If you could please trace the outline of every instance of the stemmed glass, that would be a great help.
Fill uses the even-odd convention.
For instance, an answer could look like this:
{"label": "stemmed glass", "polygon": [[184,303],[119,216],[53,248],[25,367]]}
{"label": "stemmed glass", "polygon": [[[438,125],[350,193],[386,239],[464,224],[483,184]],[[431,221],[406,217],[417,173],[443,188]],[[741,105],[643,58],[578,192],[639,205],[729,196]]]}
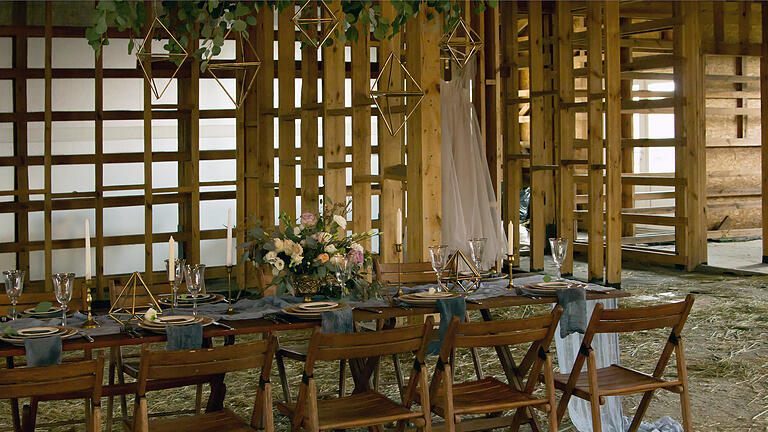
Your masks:
{"label": "stemmed glass", "polygon": [[346,283],[349,278],[350,268],[350,261],[345,257],[338,257],[335,261],[334,265],[335,269],[334,275],[340,286],[341,292],[343,294],[347,291],[346,287]]}
{"label": "stemmed glass", "polygon": [[484,254],[484,250],[486,245],[487,239],[485,238],[472,238],[468,240],[470,247],[471,257],[476,268],[478,272],[482,272],[482,267],[481,267]]}
{"label": "stemmed glass", "polygon": [[186,274],[186,285],[187,289],[193,298],[193,316],[197,316],[197,297],[204,288],[204,275],[205,265],[201,264],[192,265],[188,264],[184,266]]}
{"label": "stemmed glass", "polygon": [[436,245],[434,246],[430,246],[429,249],[431,264],[433,269],[436,273],[437,277],[437,291],[440,291],[441,289],[446,290],[441,281],[442,273],[444,271],[446,263],[446,258],[447,245]]}
{"label": "stemmed glass", "polygon": [[62,307],[62,325],[67,326],[67,303],[71,300],[75,275],[74,273],[68,273],[64,272],[62,273],[56,273],[52,276],[54,287],[55,297]]}
{"label": "stemmed glass", "polygon": [[16,319],[18,315],[17,312],[17,302],[22,292],[25,273],[25,270],[10,270],[2,272],[6,278],[5,280],[6,292],[12,304],[12,319]]}
{"label": "stemmed glass", "polygon": [[566,238],[549,238],[553,260],[557,267],[557,279],[558,281],[562,280],[561,273],[561,268],[566,256],[567,251],[569,243],[569,240]]}
{"label": "stemmed glass", "polygon": [[[175,310],[178,306],[177,293],[181,285],[184,275],[185,259],[175,259],[175,275],[172,287],[172,310]],[[167,259],[165,260],[166,268],[166,274],[168,273],[169,267],[169,260]]]}

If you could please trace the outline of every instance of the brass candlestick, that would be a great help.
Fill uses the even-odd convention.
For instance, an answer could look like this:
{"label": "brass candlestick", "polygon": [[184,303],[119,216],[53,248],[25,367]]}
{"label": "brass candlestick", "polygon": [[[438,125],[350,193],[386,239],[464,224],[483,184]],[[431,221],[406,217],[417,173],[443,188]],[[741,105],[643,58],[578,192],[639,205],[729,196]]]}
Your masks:
{"label": "brass candlestick", "polygon": [[508,266],[509,276],[509,282],[508,289],[512,290],[515,289],[513,282],[513,269],[514,255],[507,255]]}
{"label": "brass candlestick", "polygon": [[84,291],[83,295],[86,301],[87,313],[87,317],[86,321],[82,323],[81,328],[89,329],[94,328],[100,327],[100,324],[93,319],[92,312],[92,301],[91,288],[92,282],[90,279],[85,281],[84,287]]}
{"label": "brass candlestick", "polygon": [[177,291],[175,288],[175,281],[169,281],[169,285],[171,290],[172,297],[171,302],[171,313],[175,315],[175,308],[177,304]]}
{"label": "brass candlestick", "polygon": [[227,277],[228,285],[228,308],[226,312],[223,314],[228,315],[233,315],[237,313],[232,308],[231,284],[231,275],[233,266],[231,265],[227,265],[226,268]]}
{"label": "brass candlestick", "polygon": [[401,280],[401,256],[403,249],[402,243],[395,243],[395,250],[397,254],[398,263],[397,267],[398,279],[398,291],[396,296],[399,297],[403,295]]}

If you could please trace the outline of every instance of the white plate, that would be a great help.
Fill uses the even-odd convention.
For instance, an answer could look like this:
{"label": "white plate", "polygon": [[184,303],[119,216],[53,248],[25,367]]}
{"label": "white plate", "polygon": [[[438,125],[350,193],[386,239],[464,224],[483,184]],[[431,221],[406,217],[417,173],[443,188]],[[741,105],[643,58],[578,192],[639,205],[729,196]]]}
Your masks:
{"label": "white plate", "polygon": [[323,311],[333,309],[340,305],[336,302],[309,302],[307,303],[303,303],[298,305],[298,309],[309,311]]}
{"label": "white plate", "polygon": [[32,315],[45,315],[52,314],[57,312],[61,312],[62,308],[58,306],[51,306],[48,311],[37,311],[36,312],[35,307],[28,308],[23,311],[25,314]]}
{"label": "white plate", "polygon": [[159,316],[151,322],[161,325],[185,325],[193,322],[197,319],[195,316],[175,315],[168,316]]}
{"label": "white plate", "polygon": [[416,293],[409,294],[409,296],[419,297],[424,298],[448,298],[455,297],[457,293],[447,292],[418,292]]}
{"label": "white plate", "polygon": [[35,338],[44,337],[60,333],[60,329],[57,327],[32,327],[28,328],[15,330],[19,337],[24,338]]}

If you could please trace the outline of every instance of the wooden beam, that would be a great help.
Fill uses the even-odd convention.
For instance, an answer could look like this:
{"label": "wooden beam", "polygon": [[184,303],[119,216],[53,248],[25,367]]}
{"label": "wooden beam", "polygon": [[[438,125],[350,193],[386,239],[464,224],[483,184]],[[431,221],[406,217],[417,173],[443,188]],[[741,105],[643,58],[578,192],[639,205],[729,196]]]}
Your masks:
{"label": "wooden beam", "polygon": [[[344,45],[334,40],[331,46],[323,48],[323,91],[324,113],[323,122],[324,176],[324,197],[334,202],[344,202],[346,195],[346,171],[344,166],[338,164],[345,163],[345,143],[343,138],[345,134],[345,119],[343,114],[331,114],[331,110],[343,109],[345,100],[344,95],[345,89],[344,72]],[[344,20],[344,13],[341,9],[336,12],[340,20]]]}
{"label": "wooden beam", "polygon": [[[143,82],[143,154],[144,184],[144,281],[150,285],[154,283],[153,278],[153,243],[152,239],[153,227],[153,215],[152,176],[152,101],[153,96],[149,81],[145,79]],[[145,1],[146,15],[146,19],[144,31],[148,33],[152,27],[152,21],[154,18],[150,1]],[[151,77],[151,65],[147,70],[150,79]],[[146,48],[151,51],[151,46]],[[180,89],[187,86],[179,86]]]}
{"label": "wooden beam", "polygon": [[[367,181],[354,180],[362,176],[371,175],[371,104],[369,94],[371,65],[367,26],[360,22],[358,26],[359,34],[358,39],[352,46],[352,150],[352,174],[353,178],[352,187],[352,229],[356,232],[362,233],[371,229],[371,183]],[[371,242],[369,238],[363,245],[368,250],[371,246]]]}
{"label": "wooden beam", "polygon": [[[310,109],[301,109],[301,116],[301,207],[303,212],[319,212],[319,177],[313,170],[318,169],[319,146],[318,139],[318,110]],[[318,49],[310,44],[305,44],[302,50],[302,75],[302,98],[301,103],[302,107],[307,107],[317,103],[318,93],[317,87],[318,77]],[[317,38],[317,28],[310,25],[308,32],[312,38]]]}
{"label": "wooden beam", "polygon": [[278,48],[278,71],[279,99],[278,114],[280,118],[278,122],[279,132],[279,186],[280,190],[279,205],[280,213],[287,215],[290,220],[296,220],[296,197],[294,191],[296,187],[296,162],[294,157],[295,145],[295,121],[291,119],[285,119],[281,116],[293,110],[295,105],[295,97],[294,93],[295,85],[295,33],[292,19],[295,12],[293,7],[283,9],[278,16],[278,28],[277,32]]}
{"label": "wooden beam", "polygon": [[106,285],[104,277],[104,204],[103,200],[104,180],[104,145],[103,116],[104,111],[103,102],[103,55],[95,55],[95,69],[94,92],[95,98],[94,105],[96,113],[96,120],[94,124],[94,167],[95,203],[95,219],[94,223],[95,239],[95,252],[96,264],[95,268],[96,288],[93,294],[98,299],[104,298],[103,289]]}
{"label": "wooden beam", "polygon": [[441,243],[441,137],[440,114],[440,90],[441,64],[439,50],[434,49],[438,44],[442,34],[442,24],[439,19],[426,20],[426,14],[419,14],[416,18],[409,20],[406,25],[407,65],[414,79],[421,84],[424,94],[424,98],[420,106],[411,117],[407,129],[408,154],[407,175],[408,183],[406,227],[407,231],[406,255],[408,262],[429,261],[428,246]]}
{"label": "wooden beam", "polygon": [[[559,144],[556,149],[559,153],[560,167],[558,174],[558,189],[559,201],[557,229],[559,237],[566,238],[574,241],[576,237],[573,213],[575,208],[574,197],[575,188],[573,179],[574,171],[573,165],[563,163],[562,161],[574,159],[575,155],[573,144],[575,129],[575,115],[571,110],[559,103],[557,124],[559,124]],[[574,101],[574,87],[573,72],[574,66],[572,41],[573,29],[573,18],[570,11],[571,3],[567,1],[561,1],[556,3],[557,31],[557,54],[558,86],[560,94],[559,101],[566,104]],[[561,269],[562,273],[567,275],[573,273],[573,247],[569,248]]]}
{"label": "wooden beam", "polygon": [[588,240],[588,281],[593,282],[603,281],[604,265],[603,232],[603,130],[601,102],[603,89],[602,88],[603,73],[602,68],[602,6],[601,2],[594,1],[587,4],[587,36],[588,48],[587,52],[588,124],[588,161],[590,167],[588,171],[589,215],[587,222]]}
{"label": "wooden beam", "polygon": [[[26,158],[28,154],[28,130],[26,117],[27,109],[27,79],[21,76],[14,78],[13,83],[14,111],[12,115],[18,119],[13,123],[14,155],[21,158]],[[20,193],[14,197],[14,205],[24,208],[29,206],[29,168],[23,164],[15,164],[15,187]],[[15,36],[13,42],[13,62],[14,68],[26,68],[28,51],[27,38],[22,36]],[[29,218],[27,212],[15,212],[15,229],[14,237],[15,241],[25,245],[29,242]],[[15,25],[22,27],[26,26],[27,8],[27,2],[14,2],[13,7],[13,21]],[[30,257],[28,249],[22,249],[16,253],[16,265],[19,270],[24,270],[26,275],[30,275]]]}
{"label": "wooden beam", "polygon": [[[633,127],[634,129],[633,115],[630,113],[621,113],[621,136],[622,140],[621,163],[622,173],[632,173],[634,170],[634,148],[624,146],[626,140],[631,140],[634,136]],[[627,208],[634,207],[634,187],[629,185],[622,186],[622,207]],[[621,100],[631,100],[633,95],[632,86],[632,80],[622,79],[621,82],[620,94]],[[620,63],[626,63],[631,61],[633,54],[632,48],[623,46],[620,49]],[[629,224],[624,224],[622,231],[622,236],[630,236],[634,235],[634,226]],[[620,23],[631,21],[629,18],[621,18]],[[669,49],[672,48],[671,41],[664,42],[670,42]]]}
{"label": "wooden beam", "polygon": [[[545,149],[544,106],[544,69],[542,7],[541,2],[530,2],[528,13],[529,18],[530,62],[530,90],[531,94],[530,135],[531,165],[546,165],[547,157],[544,153]],[[531,223],[531,248],[530,271],[542,271],[544,267],[544,252],[546,244],[545,207],[546,185],[546,171],[536,170],[531,172],[531,197],[529,211]]]}
{"label": "wooden beam", "polygon": [[[761,174],[762,202],[761,225],[764,233],[768,233],[768,3],[761,3],[762,41],[762,55],[760,59],[760,81],[761,103]],[[768,235],[762,235],[762,263],[768,263]]]}
{"label": "wooden beam", "polygon": [[[275,138],[274,133],[274,82],[273,78],[275,71],[273,59],[274,55],[274,13],[272,8],[264,7],[259,9],[255,34],[251,35],[256,42],[255,50],[262,61],[256,84],[258,98],[254,101],[246,101],[246,109],[249,114],[248,104],[253,102],[257,105],[258,115],[256,126],[258,131],[254,140],[249,134],[246,143],[248,151],[256,153],[256,160],[253,170],[249,169],[246,176],[249,186],[248,197],[256,200],[254,207],[258,218],[264,226],[271,226],[275,225],[274,198],[274,187],[267,185],[274,181]],[[249,116],[246,120],[248,125]]]}
{"label": "wooden beam", "polygon": [[53,15],[51,3],[45,3],[45,44],[44,61],[45,65],[44,96],[44,111],[45,115],[44,128],[44,240],[45,247],[44,252],[44,275],[46,291],[52,290],[52,284],[51,277],[53,273],[52,260],[52,181],[52,165],[51,161],[52,149],[52,72],[52,27]]}
{"label": "wooden beam", "polygon": [[606,127],[606,184],[605,255],[605,282],[613,287],[621,284],[622,190],[621,176],[622,172],[622,145],[621,92],[619,28],[619,5],[618,0],[607,0],[604,5],[605,31],[606,37],[605,56],[606,110],[605,115]]}

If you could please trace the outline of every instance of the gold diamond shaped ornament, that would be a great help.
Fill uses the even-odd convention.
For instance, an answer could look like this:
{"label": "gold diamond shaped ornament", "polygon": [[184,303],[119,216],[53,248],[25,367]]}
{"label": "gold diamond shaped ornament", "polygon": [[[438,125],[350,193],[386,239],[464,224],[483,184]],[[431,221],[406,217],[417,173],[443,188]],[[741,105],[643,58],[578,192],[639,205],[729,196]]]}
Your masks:
{"label": "gold diamond shaped ornament", "polygon": [[459,248],[454,253],[449,256],[446,265],[446,269],[448,273],[447,281],[453,284],[453,290],[458,291],[460,290],[466,293],[472,292],[480,287],[481,276],[479,271]]}
{"label": "gold diamond shaped ornament", "polygon": [[[261,61],[252,44],[248,38],[244,37],[241,32],[236,32],[237,44],[239,51],[238,61],[211,61],[212,55],[208,58],[207,70],[213,77],[236,107],[236,109],[240,109],[255,83],[255,79],[260,67]],[[231,93],[220,79],[221,74],[220,71],[234,71],[236,80],[234,95]],[[254,60],[252,61],[245,61],[246,48]],[[226,41],[233,29],[230,29],[225,36]]]}
{"label": "gold diamond shaped ornament", "polygon": [[[171,83],[189,55],[185,49],[171,33],[159,18],[155,17],[150,28],[141,45],[136,53],[137,58],[146,80],[147,80],[156,99],[160,99]],[[151,49],[152,41],[155,29],[163,31],[168,35],[168,40],[173,42],[182,49],[182,53],[162,52],[155,53]],[[169,61],[177,67],[171,76],[164,85],[158,85],[158,79],[153,76],[152,71],[152,63]]]}
{"label": "gold diamond shaped ornament", "polygon": [[[424,97],[423,90],[398,58],[394,54],[390,53],[372,86],[370,93],[390,134],[394,136],[399,132],[420,104]],[[415,103],[408,104],[408,98],[418,98]],[[401,122],[397,121],[403,112],[406,112]],[[410,87],[414,90],[406,90]]]}
{"label": "gold diamond shaped ornament", "polygon": [[[132,322],[141,321],[144,314],[149,308],[154,308],[158,315],[162,314],[162,309],[138,272],[134,272],[123,287],[108,311],[108,315],[121,324],[125,324]],[[137,299],[137,294],[142,297]],[[143,291],[143,293],[136,291]]]}
{"label": "gold diamond shaped ornament", "polygon": [[474,30],[467,26],[463,19],[460,18],[452,28],[442,36],[440,44],[441,50],[446,51],[449,55],[458,65],[462,70],[469,61],[479,50],[483,45],[482,41]]}
{"label": "gold diamond shaped ornament", "polygon": [[[301,7],[294,16],[292,20],[307,42],[316,48],[321,47],[328,39],[339,24],[339,20],[324,0],[307,0]],[[310,26],[318,26],[318,39],[312,37],[308,32]],[[315,11],[316,16],[313,17],[311,11]],[[319,6],[319,10],[315,9]]]}

